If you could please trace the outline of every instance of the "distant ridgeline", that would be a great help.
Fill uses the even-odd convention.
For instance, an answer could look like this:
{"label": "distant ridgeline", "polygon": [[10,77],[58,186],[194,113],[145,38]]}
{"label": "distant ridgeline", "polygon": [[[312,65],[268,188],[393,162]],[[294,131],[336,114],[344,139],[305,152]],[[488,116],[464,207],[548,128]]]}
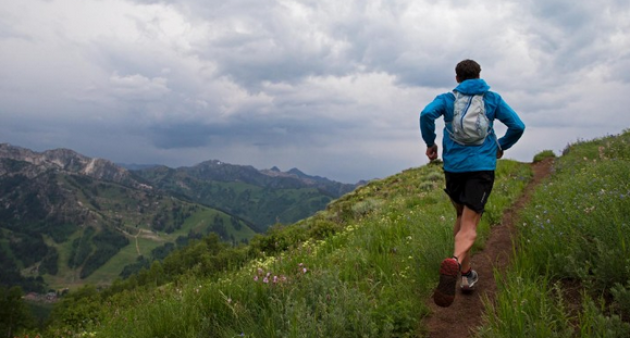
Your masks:
{"label": "distant ridgeline", "polygon": [[216,233],[225,242],[235,245],[246,243],[256,234],[277,223],[293,223],[323,209],[332,200],[355,189],[356,185],[339,183],[320,177],[308,176],[296,169],[284,173],[276,168],[261,171],[249,166],[232,165],[216,161],[206,161],[195,166],[173,169],[162,166],[136,167],[130,170],[106,160],[89,158],[67,149],[57,149],[40,153],[6,144],[0,145],[0,285],[21,287],[26,291],[45,292],[48,287],[59,288],[89,283],[96,285],[109,283],[117,277],[129,275],[149,266],[152,260],[162,259],[175,249],[187,245],[190,239],[199,239],[210,233]]}

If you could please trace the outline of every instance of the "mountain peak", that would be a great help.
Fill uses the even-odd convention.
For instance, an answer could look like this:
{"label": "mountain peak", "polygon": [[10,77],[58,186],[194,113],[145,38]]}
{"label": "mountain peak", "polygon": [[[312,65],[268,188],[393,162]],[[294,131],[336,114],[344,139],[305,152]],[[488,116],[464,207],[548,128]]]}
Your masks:
{"label": "mountain peak", "polygon": [[69,149],[61,148],[37,152],[31,150],[10,145],[11,144],[0,144],[0,159],[7,159],[24,162],[37,166],[35,171],[24,173],[28,177],[36,175],[43,170],[58,170],[74,174],[84,175],[99,179],[126,184],[136,187],[142,186],[146,188],[146,185],[140,183],[132,179],[128,171],[108,160],[88,157]]}
{"label": "mountain peak", "polygon": [[287,173],[295,175],[299,177],[309,177],[309,175],[307,175],[298,169],[296,168],[291,168]]}

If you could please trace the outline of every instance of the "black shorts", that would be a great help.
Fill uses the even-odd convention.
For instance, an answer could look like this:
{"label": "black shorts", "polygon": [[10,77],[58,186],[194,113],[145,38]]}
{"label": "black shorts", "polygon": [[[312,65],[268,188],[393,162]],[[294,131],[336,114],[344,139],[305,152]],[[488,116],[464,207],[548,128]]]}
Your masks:
{"label": "black shorts", "polygon": [[474,172],[455,173],[449,172],[445,172],[446,187],[445,191],[453,202],[457,204],[466,206],[478,213],[482,214],[493,187],[495,176],[494,171],[476,171]]}

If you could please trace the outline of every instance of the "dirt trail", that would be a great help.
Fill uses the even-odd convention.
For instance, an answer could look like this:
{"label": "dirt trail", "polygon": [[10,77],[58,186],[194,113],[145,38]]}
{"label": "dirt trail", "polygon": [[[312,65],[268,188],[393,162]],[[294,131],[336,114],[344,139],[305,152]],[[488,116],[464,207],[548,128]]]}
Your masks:
{"label": "dirt trail", "polygon": [[550,159],[532,165],[534,176],[532,180],[525,189],[523,194],[505,213],[500,224],[492,228],[490,236],[486,243],[484,250],[476,253],[472,258],[472,263],[479,274],[479,287],[474,294],[466,295],[458,291],[454,302],[449,308],[442,308],[435,305],[431,298],[430,305],[433,314],[425,320],[424,325],[428,330],[428,337],[434,338],[465,337],[472,337],[475,330],[480,325],[484,308],[482,302],[483,295],[494,301],[497,287],[492,273],[495,268],[503,272],[508,265],[512,251],[511,237],[515,219],[518,213],[530,199],[532,191],[546,177],[550,174],[553,163]]}

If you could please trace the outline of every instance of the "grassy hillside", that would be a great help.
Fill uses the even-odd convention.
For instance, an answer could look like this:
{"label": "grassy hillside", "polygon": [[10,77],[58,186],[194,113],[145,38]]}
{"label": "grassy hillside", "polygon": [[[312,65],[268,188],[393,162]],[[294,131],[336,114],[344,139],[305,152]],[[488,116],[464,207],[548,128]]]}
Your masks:
{"label": "grassy hillside", "polygon": [[620,135],[576,144],[567,148],[561,158],[557,160],[553,177],[537,190],[531,203],[522,214],[519,226],[518,255],[512,267],[505,276],[496,276],[502,290],[495,305],[488,304],[487,325],[481,332],[480,337],[630,337],[630,130]]}
{"label": "grassy hillside", "polygon": [[[289,226],[273,228],[266,236],[261,236],[252,241],[245,257],[255,258],[209,277],[193,273],[157,288],[149,287],[118,292],[105,298],[93,294],[82,308],[80,300],[72,299],[73,310],[80,309],[96,326],[82,324],[91,322],[87,318],[77,323],[59,312],[57,327],[67,326],[105,337],[230,337],[242,335],[252,337],[296,336],[319,337],[371,336],[375,337],[412,336],[421,332],[418,322],[428,311],[424,303],[436,281],[439,262],[451,252],[453,214],[451,205],[443,191],[443,176],[440,164],[418,167],[382,180],[373,182],[331,203],[325,211]],[[482,238],[488,234],[491,225],[499,221],[503,212],[519,194],[531,176],[529,165],[510,161],[500,161],[495,191],[480,229]],[[96,309],[90,307],[102,301],[112,305]]]}
{"label": "grassy hillside", "polygon": [[240,166],[226,164],[213,165],[209,162],[190,168],[182,168],[174,169],[163,167],[157,167],[134,172],[160,189],[171,192],[186,199],[235,214],[251,223],[257,232],[263,232],[272,225],[277,223],[290,224],[313,214],[317,211],[324,209],[327,204],[343,192],[351,190],[353,185],[329,182],[326,189],[309,186],[295,178],[271,177],[263,174],[252,167]]}
{"label": "grassy hillside", "polygon": [[[154,250],[168,243],[176,243],[178,238],[186,238],[189,233],[197,233],[205,236],[211,233],[217,233],[225,241],[236,245],[247,241],[254,237],[255,233],[252,229],[240,223],[233,223],[229,215],[210,208],[199,208],[199,210],[187,218],[180,229],[171,233],[155,232],[144,229],[136,229],[136,233],[128,234],[131,244],[125,247],[115,256],[100,268],[84,280],[81,285],[88,283],[95,285],[110,285],[112,281],[119,277],[121,272],[126,266],[135,261],[140,257],[151,258]],[[222,226],[220,229],[216,227],[214,221],[219,219]]]}

